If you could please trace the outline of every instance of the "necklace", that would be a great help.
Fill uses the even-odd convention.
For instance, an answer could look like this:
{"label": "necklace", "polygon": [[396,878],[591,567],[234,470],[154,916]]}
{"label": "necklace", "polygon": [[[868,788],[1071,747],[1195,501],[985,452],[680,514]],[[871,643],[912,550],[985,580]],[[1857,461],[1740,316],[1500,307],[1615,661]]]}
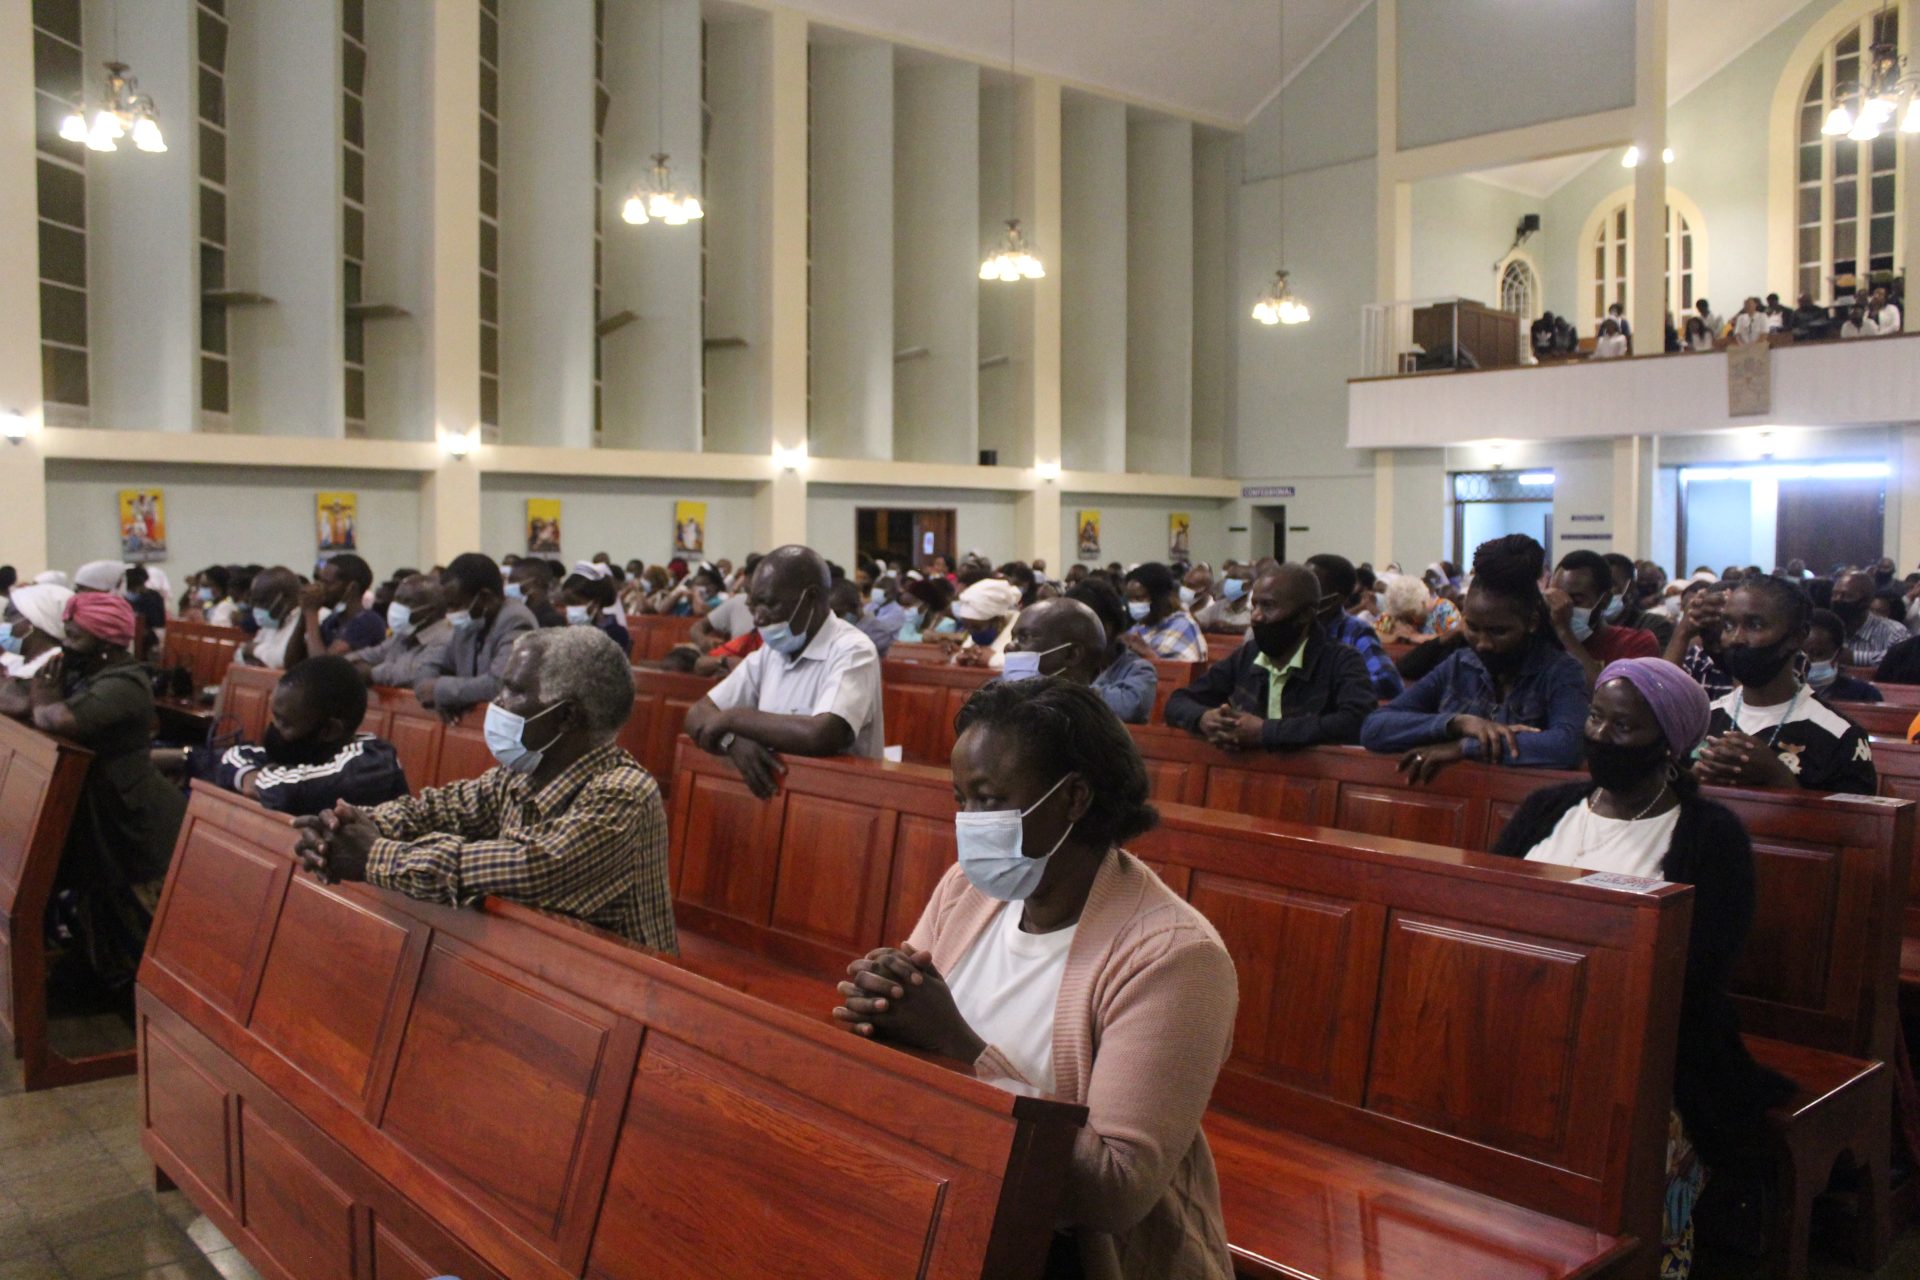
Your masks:
{"label": "necklace", "polygon": [[[1659,803],[1668,793],[1670,784],[1663,780],[1661,786],[1645,807],[1632,818],[1626,821],[1637,822],[1645,818]],[[1586,802],[1588,810],[1597,816],[1602,817],[1594,806],[1594,796],[1597,792],[1588,795]]]}

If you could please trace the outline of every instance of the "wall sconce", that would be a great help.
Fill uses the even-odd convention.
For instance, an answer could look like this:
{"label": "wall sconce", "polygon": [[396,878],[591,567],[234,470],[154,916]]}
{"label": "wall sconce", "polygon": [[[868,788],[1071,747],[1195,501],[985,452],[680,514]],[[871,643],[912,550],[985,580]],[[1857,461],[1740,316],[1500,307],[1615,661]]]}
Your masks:
{"label": "wall sconce", "polygon": [[804,466],[808,459],[807,445],[803,443],[792,448],[776,445],[773,450],[773,460],[776,468],[785,473],[796,473]]}
{"label": "wall sconce", "polygon": [[447,431],[443,429],[439,436],[440,447],[450,458],[461,459],[470,455],[477,444],[476,433]]}
{"label": "wall sconce", "polygon": [[0,412],[0,434],[11,444],[17,445],[23,443],[32,430],[32,423],[25,415],[17,411]]}
{"label": "wall sconce", "polygon": [[1035,469],[1038,478],[1047,483],[1057,483],[1062,473],[1062,465],[1058,459],[1037,462]]}

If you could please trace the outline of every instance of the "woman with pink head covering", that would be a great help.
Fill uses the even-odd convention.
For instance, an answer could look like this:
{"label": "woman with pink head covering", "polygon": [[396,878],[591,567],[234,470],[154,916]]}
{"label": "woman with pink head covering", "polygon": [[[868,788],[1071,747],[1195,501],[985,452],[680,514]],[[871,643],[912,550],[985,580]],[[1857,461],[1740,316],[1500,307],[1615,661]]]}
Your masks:
{"label": "woman with pink head covering", "polygon": [[1765,1111],[1791,1095],[1792,1083],[1755,1063],[1742,1042],[1726,983],[1753,921],[1756,889],[1750,841],[1737,815],[1701,795],[1686,766],[1710,723],[1707,694],[1684,669],[1660,659],[1640,658],[1612,662],[1598,675],[1584,732],[1588,778],[1530,794],[1501,834],[1496,854],[1579,867],[1621,878],[1663,880],[1695,886],[1674,1085],[1675,1124],[1670,1134],[1666,1234],[1669,1274],[1684,1274],[1693,1244],[1692,1204],[1709,1168],[1738,1185],[1768,1171],[1741,1163],[1763,1147]]}
{"label": "woman with pink head covering", "polygon": [[85,592],[70,596],[61,607],[60,650],[27,680],[7,681],[0,689],[0,712],[28,719],[37,729],[77,742],[94,753],[55,877],[59,923],[78,939],[76,951],[106,994],[131,1005],[131,985],[186,806],[184,794],[156,769],[152,760],[153,693],[148,675],[129,653],[136,632],[133,609],[119,593]]}

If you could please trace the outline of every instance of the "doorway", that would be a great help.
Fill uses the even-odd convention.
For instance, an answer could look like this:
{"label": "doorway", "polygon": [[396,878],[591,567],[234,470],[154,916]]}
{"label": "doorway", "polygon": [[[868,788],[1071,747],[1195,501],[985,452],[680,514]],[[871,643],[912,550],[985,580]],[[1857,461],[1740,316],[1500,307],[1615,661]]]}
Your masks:
{"label": "doorway", "polygon": [[855,546],[857,555],[864,559],[881,559],[925,570],[935,555],[944,557],[950,567],[956,564],[955,547],[956,512],[952,509],[911,509],[855,508]]}
{"label": "doorway", "polygon": [[1553,532],[1553,471],[1528,471],[1460,472],[1453,475],[1453,564],[1463,566],[1471,561],[1474,549],[1487,541],[1521,532],[1541,543],[1549,566],[1554,563]]}
{"label": "doorway", "polygon": [[1256,559],[1268,554],[1281,563],[1286,563],[1287,508],[1284,504],[1256,506],[1252,508],[1253,527],[1252,546]]}
{"label": "doorway", "polygon": [[1676,533],[1678,565],[1756,565],[1770,569],[1798,557],[1818,573],[1840,564],[1870,564],[1884,553],[1886,485],[1891,472],[1886,463],[1767,464],[1685,467],[1679,470]]}

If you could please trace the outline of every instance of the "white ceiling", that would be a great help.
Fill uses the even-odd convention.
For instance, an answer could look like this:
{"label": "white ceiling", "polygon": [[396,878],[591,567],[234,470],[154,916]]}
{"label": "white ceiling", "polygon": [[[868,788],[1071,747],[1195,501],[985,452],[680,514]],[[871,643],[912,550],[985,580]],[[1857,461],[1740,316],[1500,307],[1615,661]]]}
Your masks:
{"label": "white ceiling", "polygon": [[[1279,85],[1323,47],[1370,0],[1285,0],[1287,69],[1278,66],[1280,0],[1022,0],[1018,8],[1019,65],[1142,103],[1161,106],[1227,125],[1243,125],[1268,101]],[[792,0],[819,21],[994,63],[1006,62],[1010,6],[1003,0]],[[1669,0],[1669,100],[1690,92],[1809,0]],[[1507,185],[1534,187],[1563,180],[1591,161],[1589,156],[1562,175],[1566,159],[1527,166],[1507,175]]]}

